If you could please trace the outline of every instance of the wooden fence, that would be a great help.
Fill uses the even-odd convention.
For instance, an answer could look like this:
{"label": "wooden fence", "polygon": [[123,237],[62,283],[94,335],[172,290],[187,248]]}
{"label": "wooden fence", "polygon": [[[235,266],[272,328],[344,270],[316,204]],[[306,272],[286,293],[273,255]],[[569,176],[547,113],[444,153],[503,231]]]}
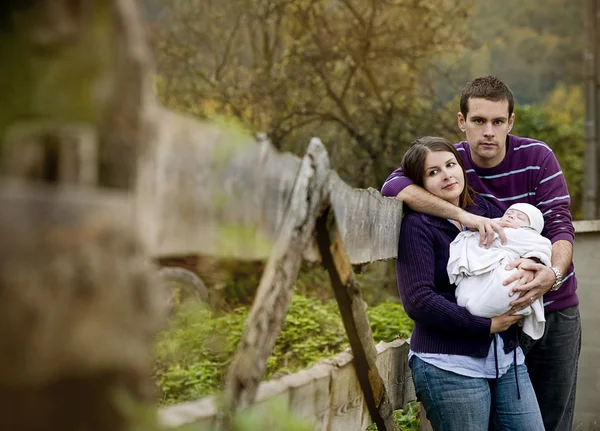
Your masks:
{"label": "wooden fence", "polygon": [[[163,235],[159,228],[155,241],[147,246],[158,256],[200,254],[207,252],[198,248],[201,244],[214,255],[232,256],[231,246],[223,246],[222,238],[215,234],[223,231],[224,224],[237,233],[252,227],[253,236],[246,235],[243,243],[235,243],[236,259],[256,258],[270,249],[268,260],[240,343],[228,375],[225,407],[216,414],[215,422],[218,428],[227,429],[230,415],[253,404],[271,352],[284,320],[302,258],[319,258],[328,271],[353,352],[354,385],[362,389],[363,399],[358,403],[350,390],[330,390],[326,405],[352,405],[359,418],[350,429],[360,429],[369,415],[380,429],[395,429],[393,407],[386,384],[377,365],[377,356],[363,301],[353,276],[352,264],[375,260],[371,245],[376,238],[383,239],[379,258],[389,258],[395,254],[401,212],[398,201],[385,219],[390,230],[368,229],[361,235],[360,231],[370,211],[381,216],[380,206],[388,201],[371,192],[353,191],[331,173],[326,150],[319,140],[313,139],[301,163],[288,155],[279,155],[263,142],[259,156],[262,163],[256,161],[256,144],[251,143],[245,148],[237,144],[234,152],[223,151],[223,139],[219,143],[218,164],[211,164],[211,151],[206,151],[207,146],[189,145],[183,151],[158,151],[166,160],[153,160],[154,174],[149,178],[162,178],[188,192],[180,193],[166,192],[147,197],[141,202],[148,208],[168,208],[168,212],[154,212],[158,217],[149,224],[159,227],[172,226],[169,235]],[[337,220],[337,210],[330,198],[345,188],[343,231]],[[181,187],[190,173],[199,171],[190,161],[209,163],[202,169],[204,184],[195,178],[195,187]],[[347,257],[344,236],[360,238],[360,247],[353,262]],[[224,174],[235,174],[239,182],[227,184],[229,196],[222,197],[220,207],[215,211],[215,196],[222,191],[227,179]],[[179,165],[170,161],[169,157],[186,158],[189,170],[175,169],[169,174],[168,166]],[[324,421],[320,415],[310,419],[315,423],[323,423],[328,430],[338,417],[333,413],[325,415],[334,422]],[[322,395],[315,386],[310,386],[316,391],[302,399],[309,404]],[[187,217],[197,223],[188,226],[185,222],[174,223]],[[300,411],[307,412],[306,404],[299,404]],[[404,403],[404,397],[395,397],[398,403]],[[234,170],[235,166],[246,166],[245,170]],[[190,242],[198,231],[198,242]],[[181,179],[175,182],[170,175]],[[233,235],[234,241],[242,235]],[[173,238],[182,238],[178,244]]]}
{"label": "wooden fence", "polygon": [[[313,367],[260,385],[255,402],[258,407],[274,399],[281,401],[297,417],[312,425],[314,430],[364,430],[372,421],[365,405],[364,397],[356,376],[350,352],[344,352],[330,359],[322,361]],[[388,389],[388,393],[394,409],[403,408],[405,403],[415,398],[410,371],[407,366],[408,344],[401,339],[390,343],[381,343],[377,345],[377,366]],[[211,429],[215,424],[218,410],[216,397],[208,397],[201,400],[179,404],[163,408],[159,412],[160,422],[168,427],[176,427],[188,424],[194,424],[200,428]]]}
{"label": "wooden fence", "polygon": [[[141,402],[149,400],[145,388],[152,337],[165,321],[164,299],[153,278],[150,262],[160,258],[187,255],[205,255],[243,259],[268,259],[242,339],[229,371],[223,404],[216,412],[211,400],[200,401],[218,429],[229,429],[232,414],[279,393],[290,398],[290,406],[320,429],[360,430],[372,420],[380,430],[396,430],[393,410],[412,398],[406,370],[406,344],[400,341],[376,349],[352,266],[395,257],[402,205],[371,190],[353,190],[330,169],[327,151],[318,139],[312,140],[303,159],[274,151],[268,142],[166,110],[155,101],[152,92],[153,70],[138,3],[127,0],[62,1],[42,0],[21,5],[11,1],[4,8],[0,36],[1,52],[2,88],[9,88],[0,118],[4,176],[12,179],[0,182],[0,257],[0,288],[4,296],[0,320],[3,368],[0,377],[0,396],[11,401],[0,406],[0,429],[126,430],[133,420],[113,404],[115,386]],[[320,260],[328,271],[354,355],[343,354],[312,369],[260,386],[269,357],[286,313],[302,259]],[[184,423],[183,405],[160,412],[165,423]],[[91,187],[100,182],[119,188],[110,192]],[[70,405],[83,402],[83,408],[74,416]],[[29,413],[33,404],[43,406],[35,416]]]}

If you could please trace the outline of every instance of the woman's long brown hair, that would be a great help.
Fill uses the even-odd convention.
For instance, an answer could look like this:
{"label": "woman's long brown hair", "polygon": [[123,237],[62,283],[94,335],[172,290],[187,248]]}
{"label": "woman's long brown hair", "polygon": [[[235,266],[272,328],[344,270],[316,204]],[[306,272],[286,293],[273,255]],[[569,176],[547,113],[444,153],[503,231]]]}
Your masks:
{"label": "woman's long brown hair", "polygon": [[459,206],[463,209],[474,204],[474,200],[475,192],[468,184],[467,176],[465,168],[456,148],[445,139],[440,137],[427,136],[419,138],[412,142],[411,146],[405,154],[402,160],[401,165],[402,169],[407,177],[411,179],[415,184],[423,187],[424,183],[425,165],[425,160],[428,153],[436,151],[446,151],[452,153],[456,159],[463,172],[464,182],[464,188],[459,198]]}

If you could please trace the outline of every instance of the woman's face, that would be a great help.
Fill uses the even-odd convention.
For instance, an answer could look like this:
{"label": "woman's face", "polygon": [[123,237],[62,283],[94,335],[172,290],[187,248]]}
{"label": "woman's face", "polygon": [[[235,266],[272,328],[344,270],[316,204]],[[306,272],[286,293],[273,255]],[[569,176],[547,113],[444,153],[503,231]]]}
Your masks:
{"label": "woman's face", "polygon": [[423,180],[424,188],[436,196],[455,205],[459,205],[460,196],[465,187],[464,174],[454,155],[450,152],[444,151],[432,151],[427,154],[425,161],[424,178]]}

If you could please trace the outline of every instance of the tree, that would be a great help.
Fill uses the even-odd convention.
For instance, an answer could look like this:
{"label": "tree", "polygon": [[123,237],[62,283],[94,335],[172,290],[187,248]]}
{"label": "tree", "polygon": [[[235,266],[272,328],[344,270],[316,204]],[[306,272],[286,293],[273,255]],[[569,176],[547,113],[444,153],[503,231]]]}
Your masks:
{"label": "tree", "polygon": [[560,83],[571,85],[580,83],[583,78],[583,49],[585,45],[583,22],[584,0],[508,0],[501,2],[492,2],[485,0],[475,0],[467,23],[469,30],[469,40],[468,47],[462,56],[450,55],[446,62],[454,65],[454,72],[450,74],[450,86],[447,80],[438,82],[438,91],[442,100],[450,100],[462,87],[467,81],[477,76],[491,74],[502,79],[512,88],[520,104],[540,103]]}
{"label": "tree", "polygon": [[439,128],[431,82],[430,67],[434,58],[442,53],[459,49],[466,7],[458,0],[180,0],[165,5],[155,43],[160,77],[158,88],[160,96],[168,105],[202,116],[233,115],[256,131],[266,131],[277,149],[295,150],[295,140],[301,140],[304,148],[307,135],[320,135],[329,143],[333,166],[355,186],[379,185],[398,163],[404,146],[421,133],[432,134]]}

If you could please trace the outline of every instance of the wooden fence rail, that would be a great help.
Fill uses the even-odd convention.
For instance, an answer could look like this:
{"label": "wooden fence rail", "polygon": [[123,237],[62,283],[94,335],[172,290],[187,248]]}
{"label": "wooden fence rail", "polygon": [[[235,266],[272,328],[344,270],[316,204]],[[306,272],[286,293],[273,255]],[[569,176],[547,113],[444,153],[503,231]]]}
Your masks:
{"label": "wooden fence rail", "polygon": [[[138,187],[138,205],[140,216],[140,229],[153,255],[160,257],[202,255],[252,260],[268,258],[281,226],[301,164],[301,159],[291,154],[276,151],[268,141],[255,139],[228,129],[163,110],[159,107],[161,120],[155,126],[158,138],[140,159]],[[396,257],[402,210],[401,201],[382,197],[375,189],[355,189],[346,184],[335,171],[330,171],[326,185],[346,250],[351,264],[362,264]],[[304,257],[309,260],[320,259],[315,243],[304,252]]]}
{"label": "wooden fence rail", "polygon": [[[362,431],[372,423],[361,388],[357,379],[350,352],[344,352],[330,359],[322,361],[313,367],[278,379],[262,383],[259,387],[253,409],[275,399],[281,401],[298,417],[313,425],[314,431],[327,430]],[[376,346],[377,354],[376,364],[385,384],[393,409],[403,408],[406,403],[415,399],[410,371],[407,364],[408,344],[401,339],[388,343],[380,343]],[[196,401],[188,402],[166,407],[159,410],[159,419],[162,425],[172,428],[188,424],[197,425],[199,429],[212,427],[215,423],[218,410],[218,402],[216,397],[212,396]]]}

